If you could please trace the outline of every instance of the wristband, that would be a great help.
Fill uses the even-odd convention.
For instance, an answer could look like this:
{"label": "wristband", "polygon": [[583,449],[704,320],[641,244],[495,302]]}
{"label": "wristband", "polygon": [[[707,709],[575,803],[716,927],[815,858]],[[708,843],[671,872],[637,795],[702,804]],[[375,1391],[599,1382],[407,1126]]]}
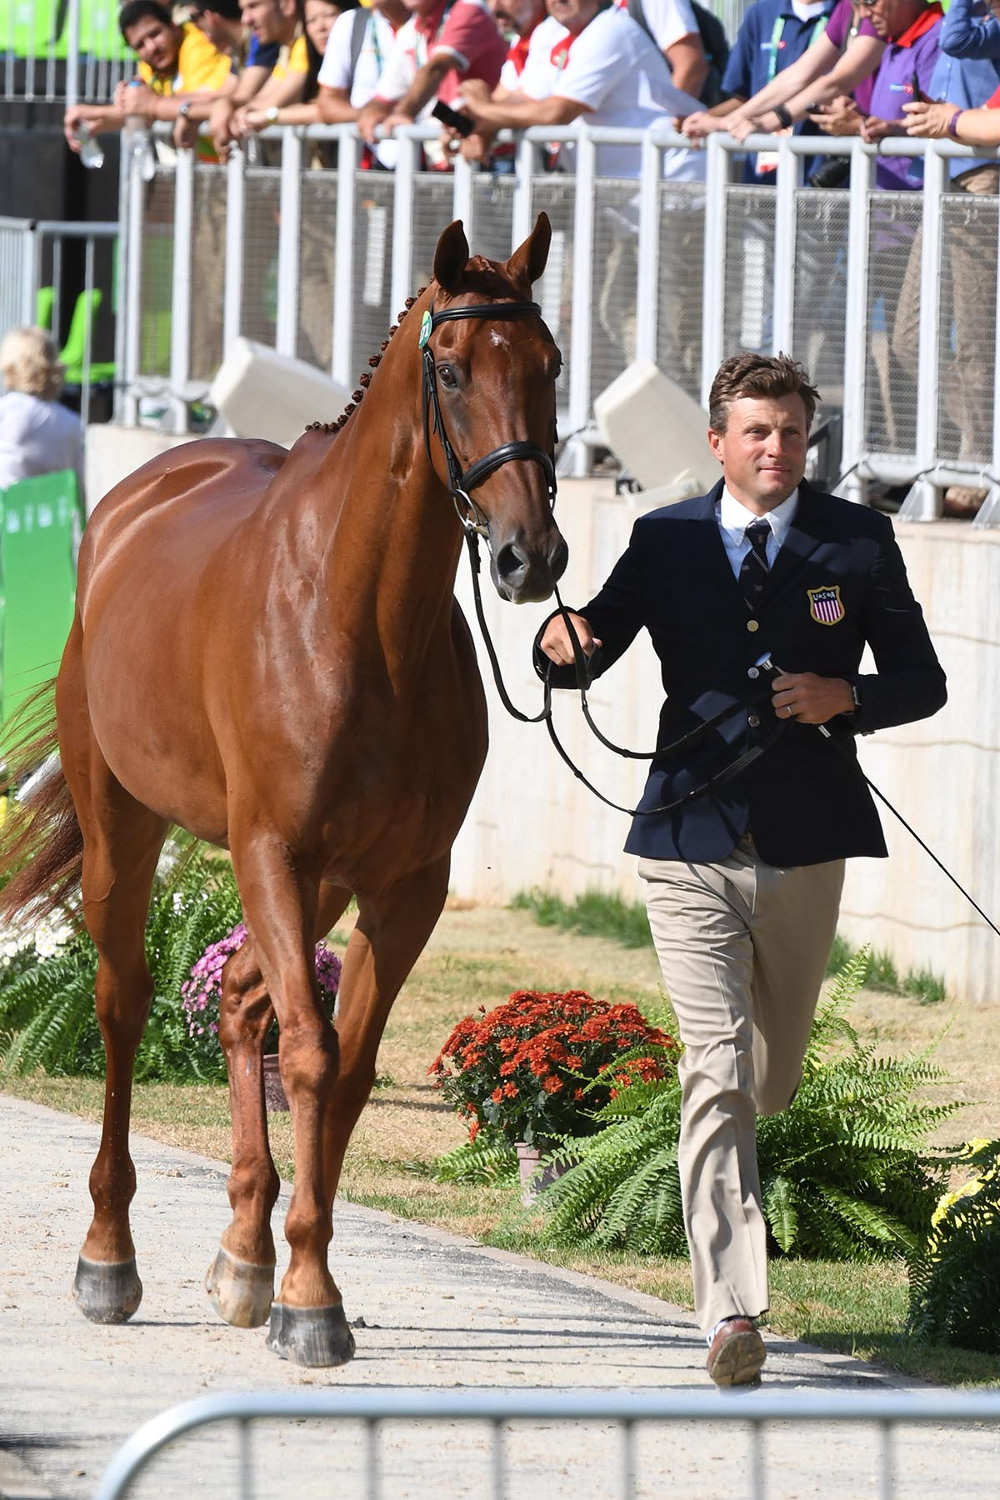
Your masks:
{"label": "wristband", "polygon": [[947,132],[953,139],[957,139],[957,131],[956,127],[958,119],[965,110],[957,108],[952,115],[948,122],[947,128]]}
{"label": "wristband", "polygon": [[794,123],[792,116],[788,109],[783,105],[773,106],[773,112],[778,120],[781,127],[786,128],[792,127]]}

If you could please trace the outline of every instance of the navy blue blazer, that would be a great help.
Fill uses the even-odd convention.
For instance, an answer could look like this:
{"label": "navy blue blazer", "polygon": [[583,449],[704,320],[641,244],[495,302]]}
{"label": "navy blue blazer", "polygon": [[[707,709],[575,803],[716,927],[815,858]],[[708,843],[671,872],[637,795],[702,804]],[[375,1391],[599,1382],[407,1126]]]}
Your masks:
{"label": "navy blue blazer", "polygon": [[[597,596],[581,609],[602,644],[591,659],[591,678],[608,670],[644,627],[659,658],[666,699],[660,713],[657,745],[667,747],[729,703],[741,705],[732,717],[680,752],[663,751],[654,759],[639,807],[647,810],[675,801],[754,745],[767,744],[762,754],[735,777],[669,813],[634,816],[625,850],[657,859],[709,862],[725,859],[748,830],[763,861],[782,868],[857,855],[884,856],[887,852],[876,808],[857,766],[854,735],[930,716],[946,702],[946,685],[920,609],[913,596],[889,519],[877,512],[800,484],[796,514],[753,613],[744,600],[725,550],[715,513],[722,482],[710,494],[652,511],[636,521],[628,547]],[[771,684],[756,662],[767,651],[781,670],[844,678],[857,687],[861,707],[830,722],[833,743],[814,726],[778,721],[771,707]],[[575,685],[574,669],[553,667],[536,647],[535,668],[561,688]],[[858,673],[865,645],[870,645],[877,670],[873,675]]]}

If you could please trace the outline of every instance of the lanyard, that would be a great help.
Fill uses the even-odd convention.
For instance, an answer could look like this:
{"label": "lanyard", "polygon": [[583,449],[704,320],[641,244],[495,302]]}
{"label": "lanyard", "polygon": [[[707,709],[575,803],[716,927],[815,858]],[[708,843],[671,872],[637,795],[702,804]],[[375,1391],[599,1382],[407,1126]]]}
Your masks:
{"label": "lanyard", "polygon": [[[766,82],[770,83],[774,78],[778,69],[778,60],[786,24],[791,17],[779,14],[775,19],[770,37],[768,69]],[[830,17],[825,14],[815,19],[812,33],[806,50],[816,44],[825,30]]]}

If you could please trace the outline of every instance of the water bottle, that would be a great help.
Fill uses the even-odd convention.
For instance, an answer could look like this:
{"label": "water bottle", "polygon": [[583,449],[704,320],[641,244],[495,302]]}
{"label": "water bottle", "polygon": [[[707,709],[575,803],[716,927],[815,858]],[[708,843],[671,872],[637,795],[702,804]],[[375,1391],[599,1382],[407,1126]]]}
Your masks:
{"label": "water bottle", "polygon": [[87,121],[80,121],[75,134],[80,144],[79,156],[83,166],[88,169],[100,169],[104,163],[104,152],[92,127]]}
{"label": "water bottle", "polygon": [[[155,175],[156,159],[149,130],[144,117],[140,114],[130,114],[126,102],[123,129],[123,145],[126,159],[137,161],[142,181],[151,181]],[[129,81],[128,89],[142,86],[142,81],[136,77]]]}

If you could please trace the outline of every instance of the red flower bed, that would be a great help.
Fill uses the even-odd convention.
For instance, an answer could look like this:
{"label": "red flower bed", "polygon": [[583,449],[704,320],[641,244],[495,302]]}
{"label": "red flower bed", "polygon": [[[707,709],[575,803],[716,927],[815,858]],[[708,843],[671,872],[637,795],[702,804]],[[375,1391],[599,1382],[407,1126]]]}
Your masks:
{"label": "red flower bed", "polygon": [[668,1035],[648,1023],[636,1006],[599,1001],[583,991],[555,992],[520,991],[492,1010],[483,1009],[457,1024],[429,1070],[445,1099],[470,1121],[470,1140],[485,1125],[510,1141],[534,1144],[566,1135],[587,1135],[597,1128],[591,1118],[625,1082],[662,1079],[676,1068],[677,1046]]}

